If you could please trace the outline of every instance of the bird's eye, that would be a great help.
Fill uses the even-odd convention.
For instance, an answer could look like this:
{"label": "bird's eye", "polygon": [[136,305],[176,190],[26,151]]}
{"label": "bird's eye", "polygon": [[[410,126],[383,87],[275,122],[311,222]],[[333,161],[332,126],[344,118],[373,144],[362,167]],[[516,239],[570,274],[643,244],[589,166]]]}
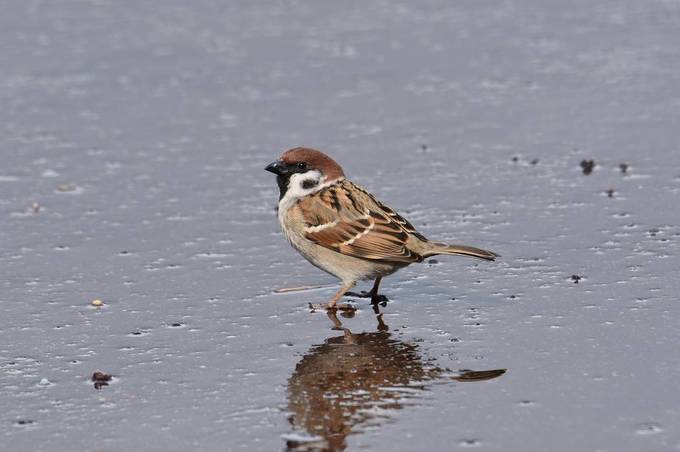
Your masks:
{"label": "bird's eye", "polygon": [[304,162],[298,162],[296,166],[297,166],[298,169],[303,170],[307,168],[307,164]]}

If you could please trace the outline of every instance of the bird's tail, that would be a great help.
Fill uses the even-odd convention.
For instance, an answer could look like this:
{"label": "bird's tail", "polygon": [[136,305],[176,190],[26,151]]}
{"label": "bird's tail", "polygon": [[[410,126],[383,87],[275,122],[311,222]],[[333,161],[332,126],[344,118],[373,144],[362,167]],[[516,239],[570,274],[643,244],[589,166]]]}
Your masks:
{"label": "bird's tail", "polygon": [[492,261],[501,255],[499,255],[493,252],[469,246],[459,245],[452,245],[436,242],[429,242],[429,249],[422,255],[425,257],[444,254],[445,255],[460,255],[471,256]]}

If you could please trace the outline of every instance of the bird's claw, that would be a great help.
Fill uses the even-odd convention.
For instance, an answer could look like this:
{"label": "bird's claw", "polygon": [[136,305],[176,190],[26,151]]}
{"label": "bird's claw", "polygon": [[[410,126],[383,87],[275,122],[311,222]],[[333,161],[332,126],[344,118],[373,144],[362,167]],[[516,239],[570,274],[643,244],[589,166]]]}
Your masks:
{"label": "bird's claw", "polygon": [[371,298],[371,304],[375,305],[379,304],[384,308],[389,300],[385,295],[381,294],[375,294],[371,291],[361,291],[361,293],[351,292],[347,292],[343,295],[347,296],[361,298]]}

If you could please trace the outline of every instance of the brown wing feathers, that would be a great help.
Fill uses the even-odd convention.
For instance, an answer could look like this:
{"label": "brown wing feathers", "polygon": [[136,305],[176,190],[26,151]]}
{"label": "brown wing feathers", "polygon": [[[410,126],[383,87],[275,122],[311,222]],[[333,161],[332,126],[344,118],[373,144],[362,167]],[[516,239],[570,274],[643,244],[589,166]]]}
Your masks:
{"label": "brown wing feathers", "polygon": [[[320,245],[348,255],[371,260],[404,263],[420,262],[424,258],[406,247],[409,233],[416,234],[413,226],[391,209],[376,200],[368,193],[348,181],[344,180],[325,189],[299,202],[297,206],[301,211],[306,224],[306,237]],[[356,199],[359,195],[363,199]]]}

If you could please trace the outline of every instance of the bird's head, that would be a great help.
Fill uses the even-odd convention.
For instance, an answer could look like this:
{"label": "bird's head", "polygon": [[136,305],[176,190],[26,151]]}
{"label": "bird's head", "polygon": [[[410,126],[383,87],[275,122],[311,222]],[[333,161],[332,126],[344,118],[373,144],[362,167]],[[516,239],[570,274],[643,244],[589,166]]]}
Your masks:
{"label": "bird's head", "polygon": [[322,185],[344,178],[344,173],[340,165],[324,153],[314,149],[301,147],[297,147],[284,152],[278,160],[270,164],[264,169],[277,175],[277,181],[280,191],[280,199],[287,195],[301,197],[315,192],[320,189]]}

